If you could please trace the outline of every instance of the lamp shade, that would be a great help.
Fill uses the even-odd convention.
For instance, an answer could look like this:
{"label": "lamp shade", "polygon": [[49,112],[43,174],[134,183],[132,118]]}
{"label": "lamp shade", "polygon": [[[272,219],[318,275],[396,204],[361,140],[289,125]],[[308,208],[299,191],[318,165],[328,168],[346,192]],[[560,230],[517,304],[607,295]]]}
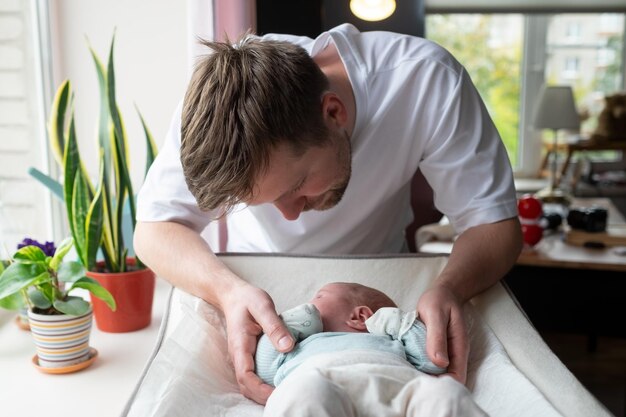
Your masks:
{"label": "lamp shade", "polygon": [[579,115],[576,109],[573,93],[570,86],[544,86],[540,93],[538,102],[535,109],[534,122],[534,127],[538,129],[567,129],[576,130],[580,128],[580,120]]}

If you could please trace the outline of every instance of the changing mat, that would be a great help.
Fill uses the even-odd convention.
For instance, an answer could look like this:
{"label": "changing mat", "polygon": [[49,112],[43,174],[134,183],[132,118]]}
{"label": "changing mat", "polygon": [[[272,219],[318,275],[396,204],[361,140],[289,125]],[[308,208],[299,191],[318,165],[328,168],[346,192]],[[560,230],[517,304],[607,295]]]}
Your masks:
{"label": "changing mat", "polygon": [[[492,416],[611,416],[604,408],[572,375],[544,343],[503,286],[499,284],[472,300],[466,311],[471,323],[470,338],[470,355],[467,385],[478,405]],[[174,288],[170,295],[157,346],[122,415],[131,417],[162,416],[217,416],[262,417],[263,408],[239,394],[232,367],[228,357],[223,315],[208,303]],[[320,286],[333,281],[358,282],[386,292],[403,310],[413,309],[419,296],[439,273],[448,259],[444,256],[403,255],[368,257],[326,257],[246,254],[242,255],[221,255],[222,260],[238,275],[264,289],[272,296],[279,312],[308,300]]]}

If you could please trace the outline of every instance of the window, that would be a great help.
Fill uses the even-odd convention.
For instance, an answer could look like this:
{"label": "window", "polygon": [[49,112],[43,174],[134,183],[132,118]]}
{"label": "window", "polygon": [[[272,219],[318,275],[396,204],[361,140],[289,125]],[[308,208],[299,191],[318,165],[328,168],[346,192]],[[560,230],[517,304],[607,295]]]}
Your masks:
{"label": "window", "polygon": [[488,15],[482,14],[457,14],[453,15],[428,15],[426,22],[426,34],[428,38],[447,48],[466,67],[483,99],[504,141],[510,158],[513,163],[517,161],[518,149],[519,111],[521,80],[521,64],[524,33],[524,23],[523,16],[518,14]]}
{"label": "window", "polygon": [[15,1],[0,3],[0,218],[0,259],[7,256],[6,251],[13,253],[17,243],[27,236],[40,240],[51,240],[53,232],[51,221],[52,205],[48,192],[28,176],[27,169],[32,166],[48,173],[46,160],[45,119],[43,108],[42,66],[39,46],[41,41],[39,37],[40,11],[36,2]]}
{"label": "window", "polygon": [[581,33],[582,33],[581,29],[582,27],[581,22],[577,21],[571,21],[566,23],[566,28],[565,37],[567,42],[572,43],[579,43],[581,40]]}
{"label": "window", "polygon": [[579,109],[589,114],[581,129],[583,135],[590,134],[596,126],[596,119],[603,106],[603,96],[624,89],[624,71],[623,58],[625,54],[624,40],[625,14],[619,13],[515,14],[511,13],[485,14],[456,13],[452,14],[426,14],[426,37],[445,47],[466,67],[483,99],[503,139],[513,166],[519,174],[534,174],[539,163],[541,150],[535,137],[536,133],[532,128],[532,118],[536,97],[542,84],[567,84],[573,87]]}

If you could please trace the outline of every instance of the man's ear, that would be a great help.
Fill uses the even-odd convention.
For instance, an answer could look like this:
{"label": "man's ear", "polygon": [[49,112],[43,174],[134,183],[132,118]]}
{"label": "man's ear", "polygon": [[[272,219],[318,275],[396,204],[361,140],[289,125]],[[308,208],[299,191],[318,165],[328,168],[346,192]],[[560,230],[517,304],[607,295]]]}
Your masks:
{"label": "man's ear", "polygon": [[322,99],[322,110],[324,119],[329,127],[332,126],[344,129],[348,119],[348,115],[346,107],[343,102],[335,92],[324,92]]}
{"label": "man's ear", "polygon": [[365,323],[366,320],[373,315],[372,310],[367,306],[356,306],[352,311],[349,320],[345,323],[353,329],[360,331],[367,331]]}

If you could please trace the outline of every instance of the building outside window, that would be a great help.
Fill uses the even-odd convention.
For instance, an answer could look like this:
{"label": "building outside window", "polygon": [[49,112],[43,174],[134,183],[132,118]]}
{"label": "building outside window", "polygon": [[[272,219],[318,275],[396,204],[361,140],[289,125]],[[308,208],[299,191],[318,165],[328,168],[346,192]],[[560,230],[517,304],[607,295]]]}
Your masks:
{"label": "building outside window", "polygon": [[570,13],[550,15],[526,14],[428,14],[426,18],[426,37],[440,44],[453,53],[467,69],[478,89],[502,137],[513,165],[517,172],[530,173],[534,168],[530,166],[539,158],[525,156],[539,153],[535,150],[528,151],[538,145],[533,135],[531,117],[539,86],[544,83],[552,85],[565,84],[573,87],[579,111],[588,111],[590,117],[583,123],[581,131],[582,135],[589,135],[596,126],[597,117],[603,106],[603,97],[624,89],[624,39],[625,15],[621,13]]}

